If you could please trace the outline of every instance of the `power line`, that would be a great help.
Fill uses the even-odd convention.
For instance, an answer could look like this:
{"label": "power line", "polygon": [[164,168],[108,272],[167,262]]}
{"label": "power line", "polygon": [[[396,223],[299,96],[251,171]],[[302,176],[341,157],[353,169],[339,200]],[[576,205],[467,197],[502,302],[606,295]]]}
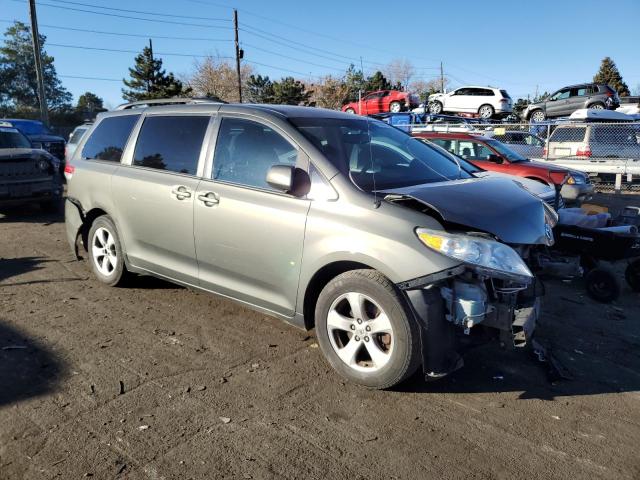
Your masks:
{"label": "power line", "polygon": [[298,75],[303,76],[303,77],[308,75],[308,72],[301,72],[293,70],[286,69],[279,67],[258,62],[248,60],[244,60],[245,63],[248,63],[265,67],[271,68],[277,70],[295,74]]}
{"label": "power line", "polygon": [[68,4],[101,9],[115,11],[148,15],[152,15],[173,18],[180,18],[202,20],[220,21],[229,22],[232,20],[223,18],[217,18],[197,16],[190,16],[155,12],[136,10],[126,9],[111,7],[105,7],[100,5],[90,4],[65,0],[48,0],[58,3]]}
{"label": "power line", "polygon": [[[110,52],[127,53],[134,53],[138,54],[141,52],[139,50],[135,50],[115,49],[108,48],[92,47],[72,45],[52,43],[48,43],[47,45],[56,47],[77,49],[84,50],[106,51]],[[166,56],[194,57],[202,58],[206,58],[212,55],[190,54],[184,53],[162,52],[155,52],[157,55]],[[219,56],[218,54],[217,58],[226,59],[231,59],[234,57],[228,56]]]}
{"label": "power line", "polygon": [[[60,9],[67,11],[75,11],[111,17],[114,17],[126,19],[168,24],[187,26],[192,26],[206,28],[213,28],[218,29],[231,30],[233,27],[221,26],[215,26],[203,24],[190,23],[156,19],[152,19],[102,12],[98,12],[90,10],[58,5],[49,4],[47,3],[39,2],[37,6],[41,6]],[[25,3],[24,0],[11,0],[18,3]]]}
{"label": "power line", "polygon": [[66,78],[79,79],[90,80],[107,81],[118,82],[122,82],[122,79],[107,78],[99,77],[82,76],[72,75],[58,75],[59,77]]}
{"label": "power line", "polygon": [[[93,30],[45,24],[40,24],[40,27],[46,27],[46,28],[81,32],[99,34],[130,37],[145,38],[178,40],[197,41],[224,42],[231,42],[231,39],[219,39],[200,37],[185,37],[167,36],[151,34],[134,34],[119,32],[112,32],[97,30]],[[14,21],[1,19],[0,22],[5,23],[14,23]]]}
{"label": "power line", "polygon": [[345,70],[342,68],[332,67],[325,65],[315,63],[282,54],[269,50],[244,42],[242,43],[248,47],[284,58],[311,65],[331,70],[336,70],[341,71]]}

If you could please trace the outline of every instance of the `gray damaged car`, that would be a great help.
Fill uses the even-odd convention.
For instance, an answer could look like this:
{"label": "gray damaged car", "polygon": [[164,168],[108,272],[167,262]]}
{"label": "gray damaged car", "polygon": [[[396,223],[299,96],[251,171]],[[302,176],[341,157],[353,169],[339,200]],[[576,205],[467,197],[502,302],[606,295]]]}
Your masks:
{"label": "gray damaged car", "polygon": [[[531,339],[539,311],[540,289],[527,264],[531,251],[551,244],[556,212],[516,182],[505,178],[476,177],[436,149],[382,122],[323,109],[283,106],[201,104],[160,106],[103,113],[80,143],[67,169],[66,231],[76,255],[86,254],[97,280],[117,286],[133,273],[157,276],[179,284],[217,294],[307,329],[315,328],[320,347],[330,365],[345,378],[372,388],[388,388],[404,380],[421,367],[427,378],[439,378],[462,366],[461,351],[466,345],[492,338],[520,347]],[[216,322],[214,311],[205,322]]]}

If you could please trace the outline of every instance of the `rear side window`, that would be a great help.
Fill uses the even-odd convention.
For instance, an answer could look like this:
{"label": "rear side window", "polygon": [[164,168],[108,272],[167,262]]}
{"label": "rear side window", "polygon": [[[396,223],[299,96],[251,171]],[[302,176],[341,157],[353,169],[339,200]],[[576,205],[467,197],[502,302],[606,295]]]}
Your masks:
{"label": "rear side window", "polygon": [[509,99],[511,98],[507,91],[505,90],[500,90],[500,94],[501,93],[503,98]]}
{"label": "rear side window", "polygon": [[606,126],[593,126],[591,132],[591,141],[595,143],[618,145],[634,146],[638,144],[635,131],[632,127],[621,125],[608,125]]}
{"label": "rear side window", "polygon": [[82,153],[82,158],[87,159],[120,162],[123,151],[132,130],[140,115],[124,115],[106,118],[98,124],[85,144]]}
{"label": "rear side window", "polygon": [[570,127],[566,128],[557,128],[552,134],[549,141],[558,142],[582,142],[584,139],[586,131],[586,127]]}
{"label": "rear side window", "polygon": [[144,121],[139,134],[134,154],[133,165],[192,175],[196,174],[198,163],[203,141],[210,117],[206,116],[148,116]]}
{"label": "rear side window", "polygon": [[71,144],[78,144],[86,131],[87,131],[87,128],[78,128],[76,129],[75,129],[71,136],[68,143]]}

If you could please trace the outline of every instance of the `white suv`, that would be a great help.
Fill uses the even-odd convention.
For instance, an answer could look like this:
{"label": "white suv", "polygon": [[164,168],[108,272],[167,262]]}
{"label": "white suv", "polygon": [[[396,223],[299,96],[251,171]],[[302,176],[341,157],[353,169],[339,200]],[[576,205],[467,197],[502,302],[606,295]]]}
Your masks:
{"label": "white suv", "polygon": [[428,96],[429,109],[431,114],[438,114],[446,112],[453,113],[477,113],[482,119],[489,119],[495,116],[506,116],[512,113],[513,109],[512,100],[506,90],[487,87],[468,86],[459,88],[448,93],[439,93]]}

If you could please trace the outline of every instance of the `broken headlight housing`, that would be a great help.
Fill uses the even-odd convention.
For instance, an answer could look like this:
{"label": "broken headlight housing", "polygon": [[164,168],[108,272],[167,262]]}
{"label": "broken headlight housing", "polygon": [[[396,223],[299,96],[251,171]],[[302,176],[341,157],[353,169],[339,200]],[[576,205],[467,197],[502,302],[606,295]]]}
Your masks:
{"label": "broken headlight housing", "polygon": [[416,233],[419,239],[429,248],[448,257],[461,261],[478,271],[493,277],[502,278],[527,284],[533,279],[533,275],[517,252],[507,245],[490,239],[463,234],[456,234],[440,231],[436,231],[423,228],[417,228]]}

